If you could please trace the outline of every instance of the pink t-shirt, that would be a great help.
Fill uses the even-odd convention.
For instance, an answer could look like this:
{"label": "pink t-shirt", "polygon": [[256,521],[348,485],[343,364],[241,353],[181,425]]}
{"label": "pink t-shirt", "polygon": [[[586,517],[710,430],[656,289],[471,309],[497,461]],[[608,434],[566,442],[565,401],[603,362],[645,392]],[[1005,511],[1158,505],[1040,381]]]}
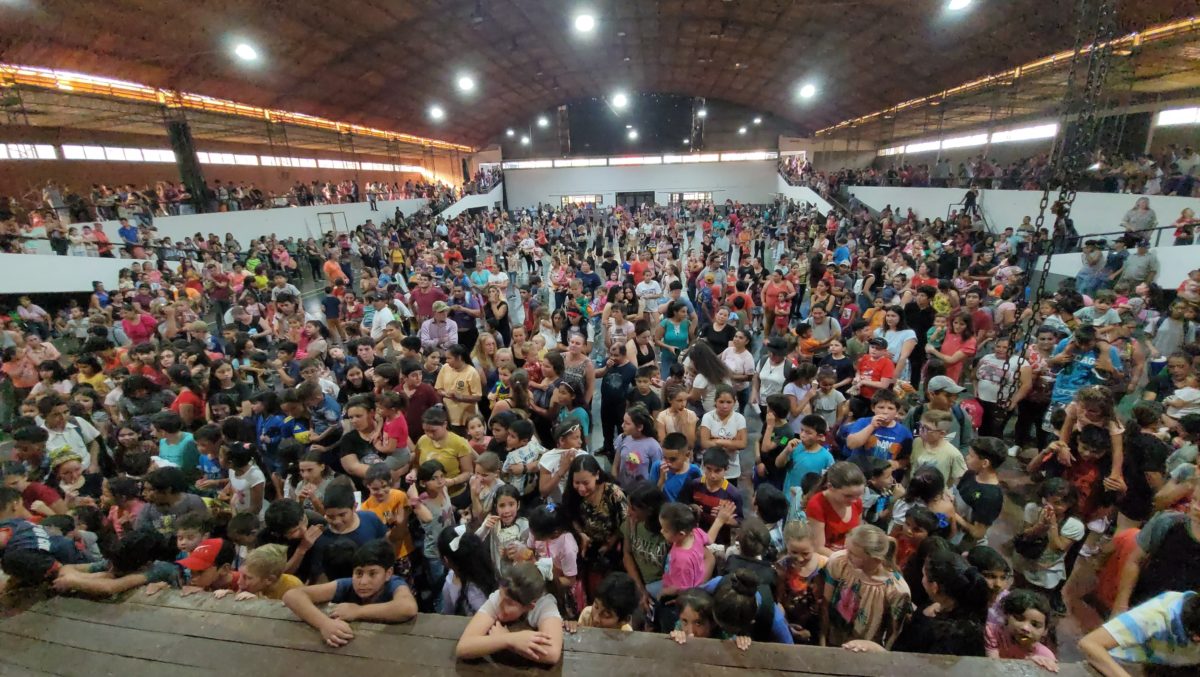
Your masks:
{"label": "pink t-shirt", "polygon": [[535,551],[538,558],[550,558],[555,566],[563,576],[573,577],[578,575],[577,561],[578,553],[578,545],[573,535],[569,532],[565,532],[558,537],[551,541],[537,540],[530,533],[526,545]]}
{"label": "pink t-shirt", "polygon": [[671,548],[668,557],[668,562],[662,579],[663,587],[669,588],[688,589],[696,587],[704,583],[706,579],[705,562],[704,552],[708,542],[707,534],[699,528],[694,528],[692,546],[687,549],[676,546]]}
{"label": "pink t-shirt", "polygon": [[1047,647],[1041,643],[1037,643],[1027,650],[1019,644],[1015,640],[1006,630],[1004,626],[989,622],[985,630],[985,649],[988,657],[996,657],[1008,659],[1024,659],[1035,655],[1055,659],[1054,653]]}

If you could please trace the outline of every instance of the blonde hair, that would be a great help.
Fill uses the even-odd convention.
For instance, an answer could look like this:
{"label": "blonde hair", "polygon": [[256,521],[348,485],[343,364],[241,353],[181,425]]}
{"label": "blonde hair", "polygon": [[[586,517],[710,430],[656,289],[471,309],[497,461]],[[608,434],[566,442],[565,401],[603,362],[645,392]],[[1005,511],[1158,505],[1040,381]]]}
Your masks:
{"label": "blonde hair", "polygon": [[244,560],[244,567],[256,575],[265,578],[279,578],[284,572],[287,561],[286,546],[275,544],[261,546],[249,552]]}
{"label": "blonde hair", "polygon": [[895,564],[896,540],[888,536],[882,529],[870,524],[861,524],[849,532],[846,538],[848,544],[852,543],[863,549],[867,555],[882,562],[885,568],[892,570],[896,568]]}
{"label": "blonde hair", "polygon": [[799,541],[806,540],[811,538],[811,531],[807,522],[800,520],[791,520],[785,524],[783,532],[783,538],[785,543],[792,541]]}

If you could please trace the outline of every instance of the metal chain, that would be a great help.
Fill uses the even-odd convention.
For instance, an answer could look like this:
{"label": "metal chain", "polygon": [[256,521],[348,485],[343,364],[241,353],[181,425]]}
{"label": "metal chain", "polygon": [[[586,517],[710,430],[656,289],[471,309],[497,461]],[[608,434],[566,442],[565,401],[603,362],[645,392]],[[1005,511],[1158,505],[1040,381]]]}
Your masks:
{"label": "metal chain", "polygon": [[[1043,191],[1034,228],[1035,234],[1043,230],[1053,182],[1059,183],[1057,223],[1066,224],[1077,193],[1077,187],[1098,132],[1097,107],[1107,74],[1112,48],[1111,44],[1115,29],[1115,0],[1078,0],[1079,19],[1074,50],[1069,67],[1060,124],[1060,134],[1052,152],[1050,168]],[[1017,357],[1015,366],[1018,376],[1026,359],[1026,349],[1017,350],[1018,344],[1027,347],[1030,339],[1037,327],[1031,322],[1025,329],[1023,338],[1019,341],[1020,323],[1015,321],[1009,332],[1010,356],[1003,363],[997,407],[1002,412],[1006,411],[1017,389],[1019,378],[1010,383],[1009,376],[1014,351]],[[1044,252],[1042,270],[1036,291],[1030,295],[1027,307],[1040,303],[1050,270],[1053,251],[1052,247]],[[1091,34],[1086,75],[1079,98],[1074,100],[1077,72],[1087,33]],[[1075,134],[1069,135],[1069,123],[1074,112],[1076,123]],[[1094,24],[1089,25],[1088,14],[1095,8]]]}

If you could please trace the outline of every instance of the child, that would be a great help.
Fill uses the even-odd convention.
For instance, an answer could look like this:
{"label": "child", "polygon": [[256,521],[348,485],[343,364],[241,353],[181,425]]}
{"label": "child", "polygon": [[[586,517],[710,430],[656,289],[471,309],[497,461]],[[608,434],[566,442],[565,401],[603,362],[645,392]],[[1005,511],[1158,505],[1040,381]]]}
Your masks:
{"label": "child", "polygon": [[444,529],[438,536],[438,550],[447,573],[442,589],[439,613],[449,615],[472,616],[484,605],[489,595],[496,590],[496,578],[495,569],[487,553],[487,548],[482,540],[473,533],[468,533],[465,526],[460,525],[454,529]]}
{"label": "child", "polygon": [[847,548],[830,556],[825,568],[825,578],[820,595],[824,601],[820,629],[823,646],[840,646],[851,640],[864,639],[889,647],[896,640],[911,609],[911,599],[908,585],[895,567],[893,559],[897,543],[876,526],[860,525],[851,531],[846,540]]}
{"label": "child", "polygon": [[663,458],[663,451],[658,442],[654,419],[646,409],[640,405],[634,405],[626,410],[622,423],[622,433],[614,441],[616,478],[619,485],[627,491],[636,483],[648,478],[651,467],[655,464],[661,465]]}
{"label": "child", "polygon": [[940,351],[947,334],[949,317],[948,313],[939,313],[935,316],[933,324],[927,331],[927,337],[926,344],[931,346]]}
{"label": "child", "polygon": [[1004,624],[988,622],[985,632],[985,647],[987,658],[1026,659],[1051,672],[1058,672],[1057,662],[1053,652],[1041,642],[1048,630],[1048,622],[1051,616],[1049,604],[1042,595],[1026,590],[1015,590],[1002,601]]}
{"label": "child", "polygon": [[713,616],[713,600],[711,594],[700,588],[695,588],[684,592],[677,597],[676,606],[679,611],[679,617],[674,629],[670,633],[670,637],[679,644],[685,644],[689,638],[725,638]]}
{"label": "child", "polygon": [[816,642],[820,628],[820,616],[822,601],[818,595],[823,571],[828,558],[814,550],[808,525],[800,521],[789,521],[784,528],[785,551],[776,564],[777,574],[777,585],[775,597],[782,607],[790,630],[796,643],[811,644]]}
{"label": "child", "polygon": [[[184,583],[179,594],[184,596],[203,591],[214,591],[222,589],[238,590],[240,574],[233,569],[237,548],[236,544],[226,539],[212,538],[203,541],[192,550],[189,555],[179,560],[177,564],[184,569]],[[167,587],[167,582],[150,583],[146,589],[146,594],[151,595]]]}
{"label": "child", "polygon": [[1003,508],[1004,494],[1000,486],[996,469],[1007,458],[1007,450],[1003,441],[993,437],[978,437],[971,441],[965,463],[967,471],[953,488],[955,503],[954,519],[961,533],[971,537],[977,545],[988,545],[987,532],[990,527],[999,517]]}
{"label": "child", "polygon": [[[240,601],[262,597],[266,599],[281,600],[287,591],[304,586],[302,582],[293,575],[284,573],[287,559],[285,547],[280,545],[264,545],[253,550],[247,555],[240,570],[239,584],[240,588],[234,599]],[[214,592],[214,596],[219,599],[229,594],[231,589],[221,589]]]}
{"label": "child", "polygon": [[628,494],[629,504],[627,513],[628,519],[621,524],[620,528],[623,539],[623,554],[625,570],[631,575],[639,593],[639,598],[648,609],[661,591],[664,568],[670,546],[661,533],[660,513],[665,500],[664,492],[653,483],[646,481],[634,485]]}
{"label": "child", "polygon": [[151,431],[153,435],[159,438],[159,446],[158,457],[167,462],[187,472],[197,469],[199,458],[199,452],[191,432],[183,432],[183,421],[179,414],[173,411],[164,411],[154,415],[151,419]]}
{"label": "child", "polygon": [[578,627],[589,627],[633,632],[631,621],[641,599],[637,586],[627,573],[620,572],[611,572],[603,579],[597,588],[593,604],[583,609],[577,622],[566,621],[567,632],[575,632]]}
{"label": "child", "polygon": [[[298,465],[299,482],[288,482],[285,496],[298,501],[305,509],[320,513],[324,512],[324,499],[327,488],[334,479],[334,473],[324,464],[324,453],[317,451],[309,451],[301,456]],[[283,440],[279,447],[282,456],[290,447],[299,450],[303,448],[293,439]]]}
{"label": "child", "polygon": [[689,450],[694,448],[697,440],[697,427],[699,420],[697,414],[688,407],[688,389],[681,387],[674,387],[665,389],[665,398],[668,403],[668,407],[657,414],[656,421],[660,443],[665,447],[666,439],[669,435],[676,433],[683,435],[685,439],[685,444],[684,448]]}
{"label": "child", "polygon": [[[817,372],[817,388],[810,391],[811,395],[808,403],[812,413],[822,417],[826,423],[827,430],[833,431],[843,423],[849,414],[849,406],[848,401],[841,389],[849,385],[853,378],[839,381],[836,372],[823,365]],[[841,347],[840,340],[834,340],[831,345],[835,354]]]}
{"label": "child", "polygon": [[490,511],[474,534],[483,540],[498,575],[503,576],[508,573],[516,559],[520,544],[525,542],[529,535],[529,521],[524,517],[518,516],[522,497],[520,492],[514,485],[502,484],[494,492]]}
{"label": "child", "polygon": [[823,443],[827,429],[825,419],[815,414],[808,414],[802,418],[799,437],[791,442],[785,450],[776,457],[776,467],[787,470],[782,489],[790,504],[803,501],[801,486],[803,478],[809,474],[821,475],[835,463],[835,459]]}
{"label": "child", "polygon": [[139,514],[146,504],[141,498],[142,494],[142,488],[140,482],[130,477],[114,477],[106,481],[106,489],[111,498],[111,506],[107,514],[107,524],[114,530],[118,537],[122,537],[126,532],[133,529],[133,525],[137,522]]}
{"label": "child", "polygon": [[[319,631],[326,644],[336,648],[346,645],[355,637],[349,622],[357,620],[384,623],[401,623],[414,617],[417,612],[416,601],[401,577],[390,574],[395,552],[393,546],[382,538],[359,545],[354,554],[352,578],[342,578],[321,584],[301,587],[289,591],[283,595],[284,604],[303,621]],[[336,605],[327,616],[317,605],[330,602]]]}
{"label": "child", "polygon": [[548,563],[552,573],[550,579],[555,585],[563,607],[569,616],[577,616],[577,610],[584,608],[582,584],[579,579],[578,559],[579,551],[577,542],[573,534],[564,526],[561,508],[555,505],[544,505],[535,509],[529,516],[529,534],[525,543],[519,548],[514,548],[517,561],[538,562],[540,567]]}
{"label": "child", "polygon": [[501,461],[499,456],[493,452],[484,452],[478,456],[475,462],[474,473],[469,482],[472,510],[471,514],[473,522],[481,521],[490,512],[495,493],[505,483],[500,479]]}
{"label": "child", "polygon": [[650,467],[649,481],[655,482],[664,493],[668,502],[678,500],[683,488],[693,480],[700,478],[702,474],[698,466],[690,462],[691,458],[687,437],[683,433],[675,432],[666,435],[663,440],[663,459]]}
{"label": "child", "polygon": [[652,364],[647,364],[639,368],[634,380],[635,387],[626,397],[627,408],[639,403],[645,407],[653,416],[664,408],[659,394],[653,390],[654,381],[658,378],[659,372],[658,367]]}
{"label": "child", "polygon": [[785,550],[784,527],[790,508],[784,495],[772,485],[763,484],[756,489],[753,501],[756,514],[760,517],[768,531],[771,547],[777,555]]}
{"label": "child", "polygon": [[512,651],[528,659],[544,664],[553,665],[558,663],[562,650],[562,619],[553,596],[546,593],[546,582],[537,565],[525,562],[516,565],[510,573],[499,580],[499,589],[491,594],[466,627],[456,646],[456,657],[464,659],[479,658],[503,651]]}
{"label": "child", "polygon": [[[703,472],[701,477],[690,481],[685,485],[679,496],[679,502],[685,505],[689,505],[698,516],[700,527],[706,532],[714,523],[722,502],[729,502],[734,505],[736,521],[741,521],[743,514],[742,498],[736,486],[732,485],[725,477],[729,461],[729,457],[725,450],[719,447],[713,447],[706,450],[702,457]],[[729,528],[724,528],[716,541],[722,545],[729,545]]]}
{"label": "child", "polygon": [[[1109,390],[1102,386],[1086,386],[1077,391],[1073,401],[1065,407],[1066,417],[1059,431],[1059,441],[1066,445],[1070,445],[1072,432],[1079,431],[1089,424],[1108,430],[1111,440],[1111,467],[1105,481],[1106,487],[1115,490],[1124,483],[1123,476],[1123,439],[1124,429],[1117,418],[1113,398]],[[1057,455],[1060,463],[1067,466],[1071,463],[1069,449],[1060,449]]]}
{"label": "child", "polygon": [[178,552],[177,560],[182,559],[190,555],[193,550],[203,542],[211,538],[211,527],[210,522],[206,515],[193,512],[189,512],[179,517],[174,523],[175,533],[175,541]]}
{"label": "child", "polygon": [[199,454],[198,463],[202,478],[196,480],[195,485],[201,495],[208,496],[216,496],[229,482],[227,469],[223,467],[222,448],[223,437],[220,426],[213,424],[206,424],[197,430],[193,435]]}
{"label": "child", "polygon": [[1003,624],[1004,619],[1001,603],[1007,595],[1013,579],[1011,564],[997,551],[989,546],[977,545],[967,552],[966,557],[968,563],[979,571],[987,583],[989,591],[987,623]]}
{"label": "child", "polygon": [[1164,423],[1174,430],[1179,430],[1179,419],[1186,415],[1193,414],[1200,414],[1200,378],[1194,373],[1189,373],[1184,380],[1184,387],[1175,389],[1162,403],[1166,408],[1164,415]]}
{"label": "child", "polygon": [[1050,478],[1043,483],[1038,492],[1040,503],[1029,502],[1024,509],[1024,527],[1015,537],[1013,567],[1028,583],[1049,592],[1052,607],[1058,614],[1066,611],[1059,591],[1066,577],[1065,559],[1068,548],[1086,535],[1086,526],[1073,515],[1077,500],[1076,488],[1062,478]]}
{"label": "child", "polygon": [[787,474],[786,465],[781,467],[776,463],[781,457],[787,461],[792,450],[798,446],[799,441],[790,424],[792,400],[788,395],[777,394],[766,397],[765,420],[764,429],[770,434],[761,434],[756,453],[755,480],[774,486],[782,491]]}
{"label": "child", "polygon": [[24,465],[17,461],[3,462],[3,485],[20,492],[22,504],[27,511],[34,515],[48,516],[58,514],[66,514],[68,510],[67,503],[57,491],[40,482],[33,482],[28,479],[28,473]]}
{"label": "child", "polygon": [[387,539],[395,548],[396,557],[393,569],[396,574],[408,580],[413,570],[411,555],[413,551],[412,535],[408,527],[409,517],[408,497],[406,492],[393,488],[391,482],[392,471],[386,463],[375,463],[368,468],[364,481],[370,496],[361,504],[362,510],[373,512],[388,529]]}
{"label": "child", "polygon": [[255,461],[255,452],[249,445],[235,444],[229,447],[226,454],[229,482],[222,494],[230,503],[235,514],[246,512],[261,517],[265,514],[266,506],[265,495],[266,477]]}
{"label": "child", "polygon": [[[430,580],[434,590],[440,592],[445,572],[437,548],[439,534],[444,529],[454,527],[456,520],[456,512],[446,488],[444,467],[439,461],[429,460],[418,466],[416,486],[420,496],[413,504],[413,510],[424,529],[425,535],[422,552],[429,567]],[[434,608],[440,607],[435,596],[432,600]]]}
{"label": "child", "polygon": [[683,503],[668,503],[661,508],[659,517],[662,536],[671,546],[662,581],[660,597],[665,598],[674,597],[684,590],[701,585],[711,577],[715,562],[713,553],[707,548],[708,538],[704,531],[696,527],[696,515]]}
{"label": "child", "polygon": [[886,530],[890,522],[895,500],[903,496],[904,488],[895,482],[890,462],[882,459],[871,458],[864,471],[866,482],[862,499],[864,508],[862,518],[863,523],[872,524]]}
{"label": "child", "polygon": [[813,337],[813,327],[805,322],[796,327],[795,332],[798,338],[797,343],[801,361],[810,363],[814,362],[817,352],[825,347],[822,343]]}
{"label": "child", "polygon": [[893,534],[897,542],[896,559],[897,567],[904,568],[910,557],[931,534],[941,535],[939,517],[923,505],[914,505],[905,512],[903,527]]}
{"label": "child", "polygon": [[538,460],[546,450],[536,438],[534,424],[527,419],[521,419],[511,423],[508,430],[507,446],[508,452],[502,465],[502,476],[506,482],[518,491],[523,505],[532,505],[538,496]]}
{"label": "child", "polygon": [[467,440],[475,454],[482,454],[486,449],[491,439],[487,434],[487,428],[483,418],[479,415],[473,415],[466,423]]}
{"label": "child", "polygon": [[[777,574],[774,566],[778,553],[771,544],[771,537],[764,522],[758,516],[748,516],[737,529],[735,535],[735,544],[724,552],[725,556],[720,568],[723,576],[744,570],[753,573],[760,583],[768,587],[773,595],[777,585]],[[728,514],[728,507],[723,514]]]}
{"label": "child", "polygon": [[912,432],[897,420],[898,406],[896,395],[889,389],[880,389],[871,396],[873,416],[861,418],[842,428],[845,435],[845,446],[851,460],[873,457],[889,461],[894,469],[900,467],[911,457],[913,440]]}
{"label": "child", "polygon": [[946,437],[953,425],[953,416],[950,412],[928,408],[921,414],[919,436],[912,443],[912,457],[910,463],[910,472],[925,465],[933,465],[942,472],[947,486],[955,486],[967,470],[963,455],[956,447],[947,441]]}

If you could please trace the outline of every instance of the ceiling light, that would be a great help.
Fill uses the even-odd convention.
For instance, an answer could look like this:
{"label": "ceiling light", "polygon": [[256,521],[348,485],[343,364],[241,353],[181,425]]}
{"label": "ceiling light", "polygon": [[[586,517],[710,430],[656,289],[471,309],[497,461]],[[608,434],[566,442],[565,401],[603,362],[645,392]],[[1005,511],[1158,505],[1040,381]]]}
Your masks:
{"label": "ceiling light", "polygon": [[257,50],[247,43],[238,43],[234,48],[234,54],[239,58],[245,61],[252,61],[257,60],[259,56]]}
{"label": "ceiling light", "polygon": [[707,114],[707,110],[703,108],[697,111],[696,115],[700,118],[706,118]]}
{"label": "ceiling light", "polygon": [[634,127],[630,124],[626,124],[625,127],[627,129],[631,129]]}
{"label": "ceiling light", "polygon": [[459,75],[457,81],[457,85],[460,91],[467,92],[474,90],[475,86],[475,81],[468,75]]}
{"label": "ceiling light", "polygon": [[753,119],[753,123],[756,125],[760,125],[762,122],[762,118],[758,116],[757,116]]}
{"label": "ceiling light", "polygon": [[800,97],[805,99],[812,98],[816,93],[816,86],[810,83],[804,85],[800,88],[799,93]]}
{"label": "ceiling light", "polygon": [[520,143],[523,145],[529,145],[530,143],[530,137],[524,134],[521,138]]}
{"label": "ceiling light", "polygon": [[574,26],[577,31],[583,33],[589,33],[594,30],[596,21],[594,16],[590,14],[581,14],[575,17]]}
{"label": "ceiling light", "polygon": [[543,116],[538,116],[537,123],[538,127],[544,128],[549,125],[549,121],[547,117]]}
{"label": "ceiling light", "polygon": [[683,139],[682,143],[685,145],[690,145],[690,139]]}
{"label": "ceiling light", "polygon": [[966,8],[971,4],[972,0],[949,0],[946,8],[952,11],[957,11],[962,10]]}
{"label": "ceiling light", "polygon": [[443,108],[437,105],[432,105],[428,111],[430,118],[436,121],[444,119],[445,115],[445,112]]}
{"label": "ceiling light", "polygon": [[747,127],[743,126],[739,128],[738,133],[742,135],[744,135],[748,132]]}
{"label": "ceiling light", "polygon": [[623,109],[627,107],[629,103],[628,96],[622,92],[618,92],[612,96],[611,102],[614,108]]}
{"label": "ceiling light", "polygon": [[630,129],[627,134],[628,140],[636,140],[638,137],[638,133],[636,129]]}
{"label": "ceiling light", "polygon": [[515,131],[510,128],[506,130],[506,136],[511,137],[515,136]]}

